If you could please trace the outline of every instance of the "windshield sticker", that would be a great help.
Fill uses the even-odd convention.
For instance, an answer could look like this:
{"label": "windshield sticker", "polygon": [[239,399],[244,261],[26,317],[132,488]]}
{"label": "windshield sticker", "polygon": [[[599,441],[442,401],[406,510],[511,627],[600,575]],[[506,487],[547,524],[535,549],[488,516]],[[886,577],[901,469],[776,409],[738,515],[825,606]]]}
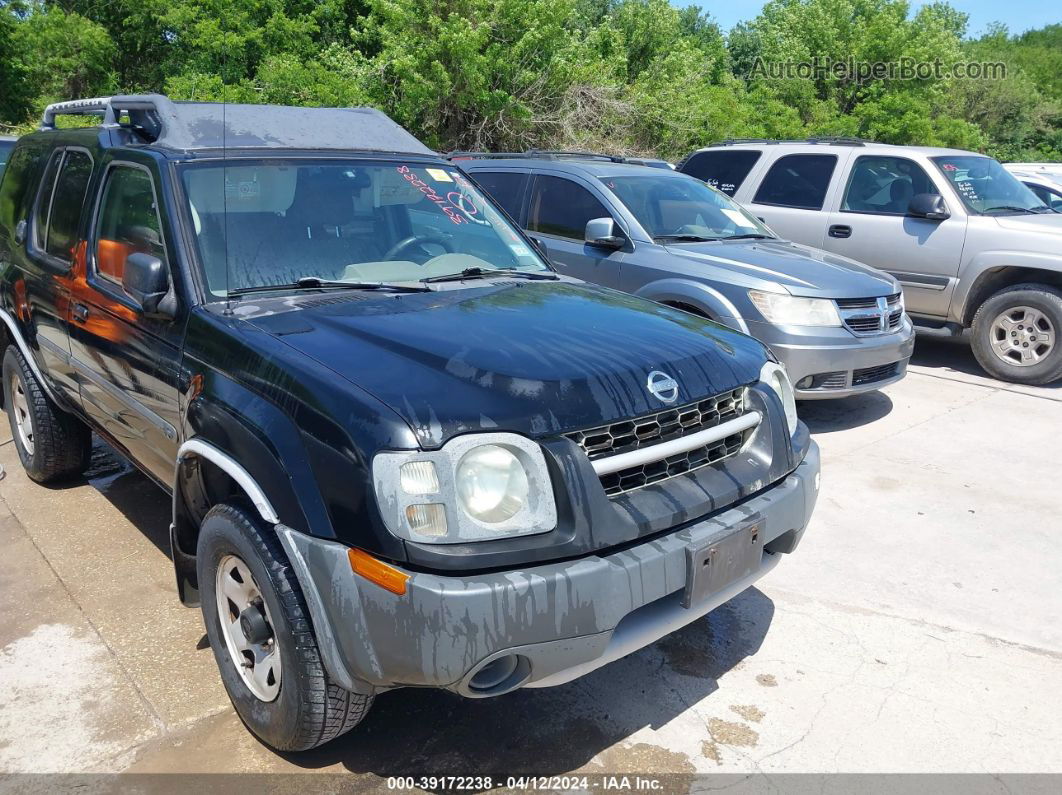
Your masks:
{"label": "windshield sticker", "polygon": [[453,206],[447,197],[440,196],[434,189],[419,177],[407,166],[397,166],[397,171],[415,188],[421,192],[428,199],[445,213],[453,223],[459,225],[466,222],[467,218],[464,214],[463,209]]}
{"label": "windshield sticker", "polygon": [[756,229],[755,224],[743,215],[740,211],[728,208],[720,208],[721,212],[736,225],[745,228]]}
{"label": "windshield sticker", "polygon": [[453,180],[443,169],[425,168],[426,172],[437,182],[452,182]]}

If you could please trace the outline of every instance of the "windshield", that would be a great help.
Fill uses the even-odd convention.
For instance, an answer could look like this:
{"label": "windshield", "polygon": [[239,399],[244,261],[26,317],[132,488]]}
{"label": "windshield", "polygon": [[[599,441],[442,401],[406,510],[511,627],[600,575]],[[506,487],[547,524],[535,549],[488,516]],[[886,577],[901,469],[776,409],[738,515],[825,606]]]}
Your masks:
{"label": "windshield", "polygon": [[601,181],[618,197],[643,227],[654,239],[683,238],[722,239],[751,236],[775,237],[769,229],[730,198],[693,178],[649,174],[633,176],[602,177]]}
{"label": "windshield", "polygon": [[945,156],[931,158],[952,185],[970,212],[978,214],[1000,214],[1030,212],[1046,212],[1050,209],[1030,190],[995,160],[985,156]]}
{"label": "windshield", "polygon": [[361,283],[418,282],[425,278],[456,273],[472,268],[547,272],[548,266],[483,195],[455,167],[398,161],[233,160],[184,166],[182,176],[200,259],[210,294],[221,297],[236,291],[316,280]]}

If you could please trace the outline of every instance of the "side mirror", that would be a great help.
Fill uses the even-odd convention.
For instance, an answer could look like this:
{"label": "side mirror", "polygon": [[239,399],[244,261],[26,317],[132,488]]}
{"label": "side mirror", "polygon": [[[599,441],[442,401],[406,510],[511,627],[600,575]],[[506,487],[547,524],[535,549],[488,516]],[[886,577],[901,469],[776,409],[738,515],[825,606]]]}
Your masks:
{"label": "side mirror", "polygon": [[587,244],[605,248],[616,249],[622,248],[627,243],[627,238],[616,227],[614,220],[609,216],[588,221],[585,228],[584,239]]}
{"label": "side mirror", "polygon": [[528,235],[528,238],[535,249],[542,257],[548,260],[548,253],[545,245],[540,238],[533,235]]}
{"label": "side mirror", "polygon": [[910,201],[907,212],[907,216],[939,221],[947,219],[950,215],[942,196],[938,194],[921,193],[913,196]]}
{"label": "side mirror", "polygon": [[128,296],[138,303],[145,314],[170,314],[166,311],[160,312],[160,306],[168,291],[168,278],[166,270],[160,258],[139,252],[129,255],[125,262],[122,279],[123,289]]}

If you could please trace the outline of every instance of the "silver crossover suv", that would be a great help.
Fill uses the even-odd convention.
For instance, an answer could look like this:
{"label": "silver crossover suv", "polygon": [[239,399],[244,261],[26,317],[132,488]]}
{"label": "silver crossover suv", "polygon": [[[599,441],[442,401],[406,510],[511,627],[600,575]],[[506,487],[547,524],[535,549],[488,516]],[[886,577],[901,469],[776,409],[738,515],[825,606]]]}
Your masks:
{"label": "silver crossover suv", "polygon": [[836,398],[873,390],[903,378],[913,347],[913,328],[905,313],[900,287],[894,277],[852,260],[780,239],[770,228],[720,192],[691,177],[668,170],[648,168],[611,157],[537,152],[513,156],[456,153],[452,156],[543,246],[554,265],[563,273],[687,310],[754,336],[766,344],[785,365],[800,399]]}

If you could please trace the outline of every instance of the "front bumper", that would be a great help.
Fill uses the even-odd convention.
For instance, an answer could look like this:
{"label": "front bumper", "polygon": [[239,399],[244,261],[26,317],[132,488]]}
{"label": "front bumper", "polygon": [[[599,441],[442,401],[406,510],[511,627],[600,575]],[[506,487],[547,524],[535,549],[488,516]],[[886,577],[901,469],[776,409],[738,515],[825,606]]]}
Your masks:
{"label": "front bumper", "polygon": [[[396,595],[352,574],[345,546],[308,536],[279,524],[278,529],[309,606],[326,669],[338,685],[359,692],[405,686],[445,687],[470,697],[494,695],[523,686],[549,686],[564,683],[634,651],[699,618],[753,584],[799,543],[817,499],[819,454],[813,441],[802,464],[784,479],[743,502],[686,528],[617,552],[510,571],[455,577],[411,571],[405,595]],[[686,547],[701,546],[753,521],[761,521],[765,550],[759,571],[687,609],[681,603],[686,583]],[[514,667],[491,688],[478,687],[472,680],[491,663],[502,658]]]}
{"label": "front bumper", "polygon": [[[901,327],[894,332],[877,336],[858,337],[843,328],[787,327],[753,321],[749,321],[750,334],[767,344],[787,369],[798,400],[840,398],[875,390],[901,380],[905,375],[908,361],[913,353],[915,334],[910,320],[905,316]],[[808,376],[814,381],[810,388],[796,386]]]}

